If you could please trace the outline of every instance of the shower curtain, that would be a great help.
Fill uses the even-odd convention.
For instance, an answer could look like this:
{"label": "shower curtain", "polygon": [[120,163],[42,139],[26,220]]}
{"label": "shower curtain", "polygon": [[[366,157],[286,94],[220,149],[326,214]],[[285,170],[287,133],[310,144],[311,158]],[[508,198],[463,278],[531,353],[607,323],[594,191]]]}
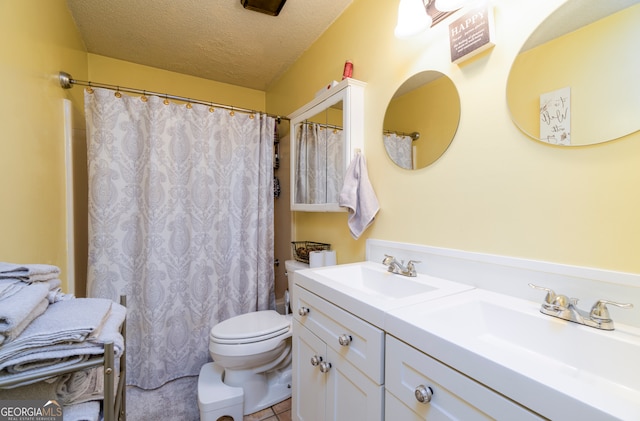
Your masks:
{"label": "shower curtain", "polygon": [[304,122],[296,133],[296,149],[298,154],[296,160],[296,203],[314,204],[323,203],[337,203],[343,183],[345,165],[344,137],[342,129],[314,123]]}
{"label": "shower curtain", "polygon": [[394,133],[385,133],[383,136],[384,145],[387,153],[394,163],[403,168],[408,169],[413,169],[413,141],[411,137],[407,135],[401,135]]}
{"label": "shower curtain", "polygon": [[156,388],[173,379],[198,374],[202,365],[210,360],[208,350],[209,330],[215,323],[236,315],[275,307],[273,263],[273,137],[275,121],[270,117],[210,108],[202,105],[181,105],[156,97],[133,97],[102,89],[95,89],[85,94],[88,141],[89,213],[88,292],[90,296],[116,299],[121,294],[127,294],[127,383],[145,389]]}

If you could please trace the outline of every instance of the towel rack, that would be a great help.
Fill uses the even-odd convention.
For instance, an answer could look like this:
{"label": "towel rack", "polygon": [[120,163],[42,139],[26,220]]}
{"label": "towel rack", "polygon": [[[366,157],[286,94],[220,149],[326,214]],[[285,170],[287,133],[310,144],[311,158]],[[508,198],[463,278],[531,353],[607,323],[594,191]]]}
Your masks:
{"label": "towel rack", "polygon": [[[96,367],[103,365],[104,385],[104,392],[103,417],[105,421],[126,421],[126,342],[126,316],[121,328],[121,333],[125,342],[122,354],[119,358],[119,373],[118,384],[115,386],[114,376],[116,372],[114,353],[114,346],[113,342],[108,342],[104,344],[104,352],[103,356],[93,357],[85,361],[60,368],[55,368],[40,371],[36,374],[25,372],[11,377],[10,379],[0,380],[0,389],[12,388],[14,386],[29,381],[34,381],[47,379],[55,376]],[[120,304],[126,307],[126,296],[122,295],[120,298]]]}

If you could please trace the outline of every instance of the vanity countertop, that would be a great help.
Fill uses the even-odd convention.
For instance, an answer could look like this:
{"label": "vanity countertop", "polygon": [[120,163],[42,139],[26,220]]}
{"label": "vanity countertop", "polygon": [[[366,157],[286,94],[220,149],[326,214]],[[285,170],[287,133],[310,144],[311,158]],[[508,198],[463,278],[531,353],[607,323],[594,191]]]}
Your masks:
{"label": "vanity countertop", "polygon": [[425,302],[445,296],[472,289],[471,286],[443,279],[421,274],[415,277],[406,277],[401,275],[389,273],[383,264],[365,261],[357,263],[301,270],[294,272],[294,282],[300,286],[326,299],[336,305],[380,328],[385,329],[385,315],[390,310]]}
{"label": "vanity countertop", "polygon": [[640,419],[640,365],[634,363],[640,353],[640,328],[617,323],[615,331],[603,331],[541,314],[539,303],[435,277],[419,274],[415,279],[387,273],[385,265],[371,262],[351,264],[297,271],[294,278],[295,283],[370,323],[419,350],[549,419]]}

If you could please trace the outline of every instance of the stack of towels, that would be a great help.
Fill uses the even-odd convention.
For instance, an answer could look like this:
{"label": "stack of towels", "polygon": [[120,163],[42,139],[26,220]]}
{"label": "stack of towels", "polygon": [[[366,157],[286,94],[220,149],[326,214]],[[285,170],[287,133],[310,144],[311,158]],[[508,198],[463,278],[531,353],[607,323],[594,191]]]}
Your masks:
{"label": "stack of towels", "polygon": [[[19,265],[0,262],[0,385],[7,381],[14,381],[26,373],[41,376],[38,380],[26,380],[0,390],[0,396],[4,399],[55,399],[64,405],[80,404],[80,408],[97,408],[95,419],[98,418],[100,406],[98,401],[103,399],[103,376],[102,367],[56,376],[45,375],[46,370],[68,367],[104,353],[104,344],[111,341],[114,345],[115,357],[119,357],[124,350],[124,340],[120,332],[120,328],[126,316],[126,308],[110,300],[95,298],[79,298],[60,292],[59,267],[47,265]],[[94,419],[83,411],[81,419]],[[64,418],[69,419],[65,407]],[[69,407],[70,414],[75,412]]]}
{"label": "stack of towels", "polygon": [[16,338],[34,319],[42,314],[50,304],[73,297],[62,293],[60,288],[61,282],[59,278],[60,270],[57,266],[37,264],[33,265],[22,265],[0,262],[0,345]]}

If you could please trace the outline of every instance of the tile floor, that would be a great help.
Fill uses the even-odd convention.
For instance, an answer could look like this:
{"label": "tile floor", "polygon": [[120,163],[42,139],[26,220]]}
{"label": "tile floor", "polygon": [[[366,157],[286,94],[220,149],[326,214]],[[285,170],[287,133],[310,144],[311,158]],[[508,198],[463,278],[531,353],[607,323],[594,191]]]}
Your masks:
{"label": "tile floor", "polygon": [[252,414],[246,415],[243,417],[243,421],[291,421],[291,398],[288,399],[273,406]]}

